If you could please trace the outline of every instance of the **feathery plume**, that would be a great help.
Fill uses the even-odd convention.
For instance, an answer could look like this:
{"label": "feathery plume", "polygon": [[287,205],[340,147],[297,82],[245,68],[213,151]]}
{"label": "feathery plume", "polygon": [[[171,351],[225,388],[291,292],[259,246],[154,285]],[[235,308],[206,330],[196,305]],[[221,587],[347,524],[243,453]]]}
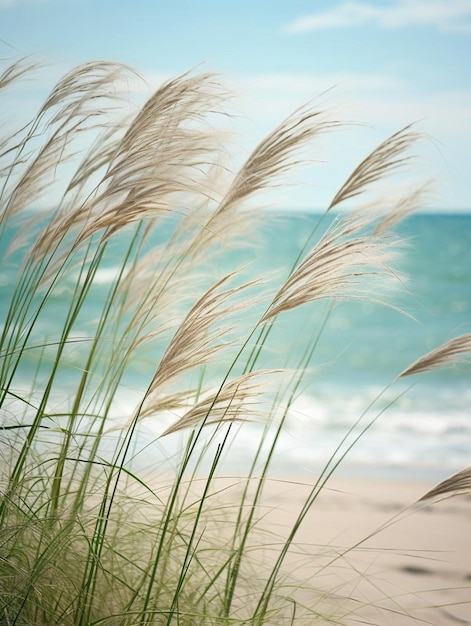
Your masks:
{"label": "feathery plume", "polygon": [[304,107],[294,112],[263,140],[255,148],[237,174],[226,195],[219,206],[218,212],[223,212],[231,205],[244,199],[258,191],[267,187],[275,180],[277,185],[279,184],[280,176],[288,171],[296,163],[292,160],[294,152],[310,141],[317,135],[338,126],[338,122],[326,119],[324,111],[312,110]]}
{"label": "feathery plume", "polygon": [[[74,69],[59,81],[29,126],[29,130],[18,146],[18,155],[12,165],[25,164],[25,170],[12,188],[4,213],[12,216],[37,201],[43,190],[55,180],[57,168],[77,155],[70,147],[84,131],[95,131],[99,128],[105,126],[105,118],[113,108],[110,103],[118,101],[117,87],[119,82],[125,80],[131,70],[119,64],[102,62],[95,62],[82,65]],[[37,136],[43,134],[48,138],[36,154],[35,148]],[[51,223],[52,232],[57,232],[57,228]],[[108,106],[97,106],[105,102]],[[47,250],[47,242],[42,247]],[[39,242],[37,248],[41,247]]]}
{"label": "feathery plume", "polygon": [[444,365],[456,363],[461,361],[460,356],[471,352],[471,334],[465,334],[452,339],[418,359],[402,372],[398,377],[404,377],[419,373],[426,372],[440,367]]}
{"label": "feathery plume", "polygon": [[[151,395],[147,395],[145,401],[139,411],[138,419],[143,420],[160,413],[169,411],[173,412],[177,411],[181,411],[187,408],[190,404],[194,404],[197,397],[197,392],[193,389],[183,389],[174,393],[160,394],[156,393]],[[130,422],[124,426],[129,426]]]}
{"label": "feathery plume", "polygon": [[14,83],[23,76],[37,67],[37,65],[33,63],[26,64],[24,59],[15,62],[8,66],[0,75],[0,89],[7,88],[10,84]]}
{"label": "feathery plume", "polygon": [[350,236],[367,224],[369,220],[357,216],[356,220],[344,219],[326,233],[284,283],[275,296],[272,303],[260,322],[264,322],[283,312],[315,300],[330,298],[356,298],[377,295],[378,281],[365,281],[365,277],[398,278],[387,265],[393,255],[387,240],[366,235],[353,238]]}
{"label": "feathery plume", "polygon": [[411,131],[411,126],[409,125],[404,128],[396,132],[383,142],[364,159],[356,168],[339,190],[331,202],[327,210],[327,212],[346,200],[362,194],[367,186],[381,179],[387,174],[401,167],[412,158],[402,155],[412,144],[420,138],[420,134],[416,132]]}
{"label": "feathery plume", "polygon": [[60,164],[64,164],[71,155],[67,155],[67,148],[73,137],[74,132],[78,132],[80,124],[80,120],[74,128],[69,129],[67,133],[55,132],[40,149],[37,155],[32,162],[28,165],[11,194],[5,211],[8,216],[12,216],[32,205],[42,193],[53,181],[55,168]]}
{"label": "feathery plume", "polygon": [[216,392],[211,394],[196,404],[179,419],[162,433],[161,437],[200,424],[208,425],[239,421],[244,422],[259,419],[266,414],[263,410],[263,397],[267,391],[267,377],[272,378],[281,374],[283,370],[258,370],[240,376],[226,383]]}
{"label": "feathery plume", "polygon": [[124,135],[108,171],[102,180],[99,193],[94,199],[90,220],[79,237],[78,244],[100,230],[106,230],[106,239],[131,222],[174,212],[177,208],[184,212],[182,198],[189,193],[193,202],[198,198],[208,196],[206,172],[216,162],[221,149],[216,132],[197,125],[212,112],[222,99],[221,91],[211,75],[188,76],[184,75],[166,83],[152,96],[137,115]]}
{"label": "feathery plume", "polygon": [[[199,298],[187,314],[170,343],[161,360],[148,390],[148,394],[152,394],[165,383],[176,376],[196,366],[205,364],[227,345],[223,340],[228,337],[233,328],[227,323],[229,318],[247,307],[246,302],[241,300],[235,301],[231,298],[257,283],[253,282],[246,283],[221,292],[220,288],[236,274],[232,273],[219,280]],[[220,320],[226,321],[223,325],[215,325]]]}
{"label": "feathery plume", "polygon": [[441,482],[435,487],[419,499],[418,502],[422,502],[428,500],[441,496],[451,497],[461,495],[466,495],[471,493],[471,467],[469,467]]}
{"label": "feathery plume", "polygon": [[205,246],[212,239],[225,229],[227,219],[243,202],[256,193],[274,184],[279,186],[281,177],[300,162],[294,159],[295,153],[318,135],[339,126],[340,122],[328,119],[325,112],[307,107],[302,107],[292,114],[256,146],[236,175],[217,208],[204,227],[206,238],[201,240]]}
{"label": "feathery plume", "polygon": [[58,107],[58,110],[51,120],[51,124],[60,122],[63,124],[68,122],[76,116],[82,117],[91,105],[90,114],[96,114],[98,98],[109,98],[116,99],[116,91],[108,89],[119,81],[123,83],[140,76],[131,67],[119,63],[104,61],[90,61],[82,64],[74,68],[60,79],[49,95],[39,112],[38,118],[51,109]]}

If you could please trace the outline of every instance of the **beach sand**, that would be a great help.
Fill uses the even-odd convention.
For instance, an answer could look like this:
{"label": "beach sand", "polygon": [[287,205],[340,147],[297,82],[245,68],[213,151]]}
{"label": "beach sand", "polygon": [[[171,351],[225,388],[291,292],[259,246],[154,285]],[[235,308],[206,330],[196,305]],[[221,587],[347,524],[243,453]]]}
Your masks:
{"label": "beach sand", "polygon": [[[286,563],[291,576],[286,582],[288,588],[302,587],[307,582],[319,590],[319,605],[322,612],[332,613],[336,623],[387,625],[431,624],[446,626],[471,624],[471,496],[459,496],[433,503],[422,504],[419,509],[404,511],[435,485],[431,483],[381,480],[349,480],[333,477],[314,504],[296,535],[295,545],[288,555]],[[262,527],[275,544],[287,534],[309,491],[303,480],[269,480],[265,492]],[[296,598],[312,605],[312,591],[297,592]],[[355,549],[345,552],[346,548],[357,545]]]}
{"label": "beach sand", "polygon": [[[356,626],[471,626],[471,494],[416,504],[437,483],[381,479],[352,479],[334,475],[319,494],[296,533],[277,580],[277,599],[270,604],[270,608],[282,607],[269,626],[300,624]],[[234,616],[251,615],[270,572],[311,490],[315,477],[286,477],[271,477],[265,481],[261,503],[256,510],[244,561],[246,585],[242,585],[234,605]],[[216,525],[204,523],[206,538],[211,547],[232,539],[232,519],[236,518],[246,480],[240,477],[217,478],[211,485],[210,509],[223,512]],[[192,481],[189,500],[197,507],[206,478]],[[250,498],[246,502],[246,518],[251,509]],[[250,493],[256,488],[258,481],[252,480]],[[312,615],[313,608],[319,613],[318,617]]]}

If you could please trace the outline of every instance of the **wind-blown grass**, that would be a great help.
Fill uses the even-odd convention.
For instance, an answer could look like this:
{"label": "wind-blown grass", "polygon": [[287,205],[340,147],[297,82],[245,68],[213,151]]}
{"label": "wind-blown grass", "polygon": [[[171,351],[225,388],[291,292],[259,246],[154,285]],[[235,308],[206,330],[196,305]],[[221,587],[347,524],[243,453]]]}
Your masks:
{"label": "wind-blown grass", "polygon": [[[231,143],[215,125],[218,114],[223,119],[225,94],[215,76],[185,74],[166,83],[136,112],[125,104],[121,87],[137,77],[131,69],[103,61],[78,67],[58,82],[32,122],[0,139],[0,235],[5,242],[3,263],[20,259],[16,284],[7,306],[0,339],[1,470],[0,533],[0,624],[158,625],[337,623],[335,599],[312,588],[312,605],[304,606],[286,584],[285,560],[304,518],[340,462],[369,425],[346,433],[309,495],[283,545],[269,550],[258,530],[264,487],[283,425],[312,358],[323,324],[313,330],[298,368],[261,367],[276,320],[297,307],[355,297],[392,304],[389,291],[402,283],[393,265],[396,242],[387,229],[423,201],[423,185],[386,212],[370,205],[336,221],[323,236],[306,236],[306,247],[274,291],[261,276],[248,279],[244,268],[234,267],[222,273],[218,259],[227,247],[245,245],[260,222],[271,218],[246,204],[298,164],[298,151],[341,123],[322,110],[301,107],[261,142],[234,174],[230,175]],[[326,212],[368,191],[371,186],[409,163],[409,150],[420,136],[409,127],[395,133],[364,159],[335,194]],[[242,468],[237,501],[226,499],[220,464],[229,445],[237,445],[234,423],[261,421],[259,448],[248,467]],[[152,453],[139,428],[147,419],[161,425],[160,450],[168,443],[168,461],[156,467],[152,479],[142,477],[134,461],[145,448]],[[430,353],[401,373],[403,377],[434,368],[470,351],[469,336],[463,336]],[[119,392],[128,389],[128,370],[152,358],[153,368],[142,368],[142,381],[132,413],[119,416]],[[469,491],[469,470],[423,497]],[[111,250],[120,252],[120,265],[105,288],[98,281]],[[30,70],[20,63],[7,67],[0,78],[4,90]],[[39,210],[52,183],[61,185],[61,199],[51,211]],[[55,333],[42,336],[43,321],[54,320]],[[95,319],[87,319],[89,302],[101,303]],[[86,321],[87,337],[79,334]]]}

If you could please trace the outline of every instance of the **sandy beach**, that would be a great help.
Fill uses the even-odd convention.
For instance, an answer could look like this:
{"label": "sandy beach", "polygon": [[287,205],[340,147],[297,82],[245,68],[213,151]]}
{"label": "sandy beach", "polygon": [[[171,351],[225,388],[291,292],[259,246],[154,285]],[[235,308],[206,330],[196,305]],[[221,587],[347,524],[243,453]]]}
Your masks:
{"label": "sandy beach", "polygon": [[[431,624],[443,626],[471,624],[471,496],[461,496],[422,505],[418,508],[407,509],[435,485],[431,483],[379,480],[351,480],[332,478],[313,506],[296,535],[295,545],[287,558],[288,569],[292,572],[288,585],[311,583],[319,590],[320,609],[334,612],[337,623],[406,626],[410,624]],[[273,543],[286,536],[287,528],[291,527],[309,491],[303,480],[270,480],[265,491],[263,529],[273,536]]]}
{"label": "sandy beach", "polygon": [[[446,626],[471,626],[471,494],[418,502],[437,482],[376,478],[347,478],[342,474],[331,478],[316,498],[297,530],[278,576],[280,605],[295,606],[296,624],[332,624],[338,626],[412,626],[423,625]],[[286,476],[269,478],[265,482],[260,506],[256,511],[247,550],[246,568],[254,574],[246,595],[238,597],[236,615],[251,605],[251,591],[256,602],[260,588],[274,564],[310,494],[315,478]],[[233,520],[237,514],[246,482],[242,477],[218,477],[211,486],[211,509],[223,513],[204,526],[208,545],[215,546],[225,537],[230,541]],[[192,483],[188,501],[197,507],[206,478],[202,477]],[[291,623],[291,607],[288,612],[274,618],[273,626]],[[154,476],[150,483],[163,485],[162,477]],[[252,500],[249,496],[245,505],[247,518]],[[253,494],[258,482],[254,479],[249,490]],[[313,606],[320,614],[312,618]]]}

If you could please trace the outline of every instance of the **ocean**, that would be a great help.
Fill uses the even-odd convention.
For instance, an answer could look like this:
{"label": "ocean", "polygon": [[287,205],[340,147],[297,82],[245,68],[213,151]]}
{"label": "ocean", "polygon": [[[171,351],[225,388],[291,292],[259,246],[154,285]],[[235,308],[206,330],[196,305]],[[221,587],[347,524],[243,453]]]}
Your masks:
{"label": "ocean", "polygon": [[[419,357],[451,338],[471,331],[471,214],[414,214],[394,228],[404,244],[397,265],[404,279],[404,287],[390,301],[396,308],[366,301],[342,302],[333,309],[320,336],[309,371],[303,382],[302,391],[288,419],[275,462],[281,473],[315,473],[326,464],[349,429],[360,420],[337,456],[367,427],[339,465],[339,470],[360,476],[369,476],[439,480],[471,464],[471,367],[469,361],[397,381],[398,374]],[[267,269],[294,259],[307,234],[317,222],[319,215],[297,214],[266,230],[263,248]],[[309,307],[301,308],[283,325],[283,319],[276,330],[279,351],[283,351],[284,342],[295,343],[293,357],[301,354],[305,347],[305,338],[320,321]],[[246,446],[250,448],[250,437],[247,433]]]}
{"label": "ocean", "polygon": [[[361,300],[340,302],[333,308],[324,304],[308,305],[279,318],[271,334],[269,348],[261,359],[260,366],[295,367],[301,362],[308,336],[318,336],[316,348],[286,421],[273,462],[273,471],[286,475],[316,474],[332,457],[344,456],[337,470],[354,475],[439,480],[471,464],[471,366],[469,361],[414,377],[396,381],[398,374],[420,356],[455,336],[471,332],[471,214],[429,213],[410,216],[394,228],[404,242],[397,265],[405,278],[404,286],[387,305]],[[314,212],[284,212],[274,220],[267,219],[256,252],[249,247],[228,252],[220,262],[229,266],[243,262],[260,276],[284,277],[319,218]],[[255,452],[262,424],[246,424],[234,426],[233,439],[225,461],[228,472],[237,472],[247,465]],[[149,360],[128,373],[113,409],[118,418],[131,415],[143,383],[156,366]],[[86,320],[96,317],[94,307],[103,306],[98,294],[116,277],[117,263],[109,255],[96,277],[96,294],[85,303],[83,329],[74,330],[78,338],[87,333]],[[0,265],[0,321],[5,321],[18,270],[19,256],[14,253]],[[31,341],[51,340],[57,333],[56,320],[50,317],[39,324]],[[30,365],[18,372],[15,382],[17,388],[32,386],[26,378],[38,375],[38,359],[32,359]],[[183,441],[184,434],[157,440],[156,447],[164,457],[170,457],[172,449]],[[151,419],[142,424],[141,440],[147,444],[158,437],[161,426]],[[57,310],[66,310],[72,294],[67,289],[55,295]],[[152,466],[159,453],[149,449],[139,457],[143,465]],[[80,369],[80,347],[77,343],[72,356]]]}

